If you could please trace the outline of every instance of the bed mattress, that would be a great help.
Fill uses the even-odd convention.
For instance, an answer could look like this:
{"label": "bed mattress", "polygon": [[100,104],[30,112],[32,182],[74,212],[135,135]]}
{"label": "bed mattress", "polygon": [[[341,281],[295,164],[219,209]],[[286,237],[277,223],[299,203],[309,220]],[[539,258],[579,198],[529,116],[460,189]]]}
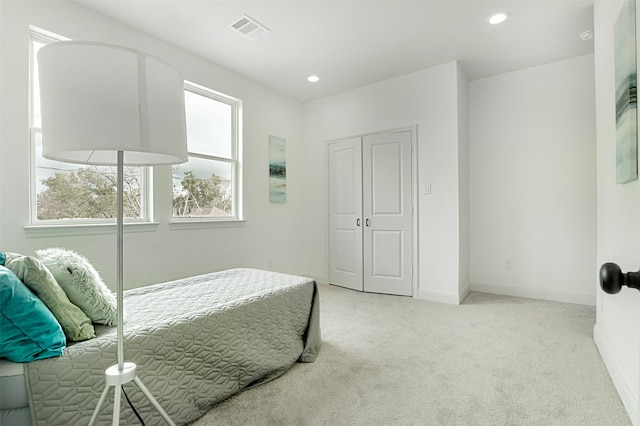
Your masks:
{"label": "bed mattress", "polygon": [[[319,305],[316,282],[307,278],[253,269],[233,269],[127,291],[124,297],[125,323],[125,360],[137,363],[138,376],[176,424],[187,424],[199,418],[219,402],[243,390],[280,376],[296,362],[313,362],[320,350]],[[27,392],[33,424],[40,425],[88,424],[104,386],[104,370],[116,362],[116,327],[97,326],[97,338],[68,346],[61,357],[35,361],[25,365]],[[162,419],[134,384],[125,384],[125,390],[147,424],[162,424]],[[113,394],[111,390],[98,418],[98,424],[111,424]],[[123,405],[121,416],[123,424],[137,424],[133,411]]]}
{"label": "bed mattress", "polygon": [[15,426],[26,426],[31,424],[28,401],[26,383],[23,364],[14,363],[0,358],[0,425]]}

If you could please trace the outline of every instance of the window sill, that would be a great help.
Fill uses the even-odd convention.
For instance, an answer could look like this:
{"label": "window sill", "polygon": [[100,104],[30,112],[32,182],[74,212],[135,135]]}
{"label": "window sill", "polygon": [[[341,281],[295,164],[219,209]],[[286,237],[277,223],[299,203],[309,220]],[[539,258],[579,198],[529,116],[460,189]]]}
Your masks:
{"label": "window sill", "polygon": [[[24,228],[25,234],[27,238],[40,237],[57,237],[68,236],[89,235],[116,234],[116,223],[84,223],[82,224],[58,224],[36,225],[26,225]],[[123,230],[124,233],[135,232],[152,232],[157,230],[159,222],[145,222],[143,223],[124,223]]]}
{"label": "window sill", "polygon": [[170,222],[170,229],[173,230],[205,229],[212,228],[227,228],[244,227],[247,220],[231,219],[222,220],[218,219],[209,220],[203,219],[175,219]]}

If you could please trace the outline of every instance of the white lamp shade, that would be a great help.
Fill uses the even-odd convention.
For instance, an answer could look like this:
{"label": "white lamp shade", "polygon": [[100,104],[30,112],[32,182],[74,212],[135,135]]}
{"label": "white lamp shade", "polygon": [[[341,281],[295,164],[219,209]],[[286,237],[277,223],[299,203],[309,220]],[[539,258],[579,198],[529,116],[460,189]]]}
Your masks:
{"label": "white lamp shade", "polygon": [[188,158],[187,151],[183,77],[180,72],[155,57],[134,49],[96,42],[64,41],[47,44],[38,53],[44,157],[64,162],[101,165],[117,165],[117,152],[122,150],[124,165],[156,165],[184,163]]}

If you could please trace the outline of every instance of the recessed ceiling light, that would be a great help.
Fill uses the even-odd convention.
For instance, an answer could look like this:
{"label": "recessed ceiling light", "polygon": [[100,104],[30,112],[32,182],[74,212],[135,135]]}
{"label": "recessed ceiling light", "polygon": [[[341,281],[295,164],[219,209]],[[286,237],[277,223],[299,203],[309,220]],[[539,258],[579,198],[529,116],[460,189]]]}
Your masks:
{"label": "recessed ceiling light", "polygon": [[488,18],[487,22],[490,24],[494,25],[502,23],[507,20],[509,14],[505,13],[496,13]]}
{"label": "recessed ceiling light", "polygon": [[310,75],[307,79],[309,82],[314,83],[319,81],[319,77],[316,75]]}

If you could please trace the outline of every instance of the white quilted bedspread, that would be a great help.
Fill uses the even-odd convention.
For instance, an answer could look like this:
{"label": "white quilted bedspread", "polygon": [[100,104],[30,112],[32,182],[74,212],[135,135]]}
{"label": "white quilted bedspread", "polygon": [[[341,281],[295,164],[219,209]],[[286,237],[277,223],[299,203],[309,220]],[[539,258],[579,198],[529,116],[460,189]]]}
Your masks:
{"label": "white quilted bedspread", "polygon": [[[137,363],[139,377],[177,425],[186,424],[199,418],[219,402],[247,388],[280,376],[296,362],[313,362],[320,350],[319,305],[316,283],[307,278],[252,269],[233,269],[127,291],[124,297],[125,360]],[[65,425],[88,424],[104,386],[104,370],[116,362],[116,327],[98,326],[98,338],[71,345],[65,349],[62,357],[36,361],[26,365],[26,371],[33,422],[38,425]],[[126,391],[147,425],[164,424],[162,420],[134,383],[124,385]],[[99,424],[111,424],[113,392],[112,388],[99,416]],[[130,408],[122,403],[121,424],[139,424]]]}

